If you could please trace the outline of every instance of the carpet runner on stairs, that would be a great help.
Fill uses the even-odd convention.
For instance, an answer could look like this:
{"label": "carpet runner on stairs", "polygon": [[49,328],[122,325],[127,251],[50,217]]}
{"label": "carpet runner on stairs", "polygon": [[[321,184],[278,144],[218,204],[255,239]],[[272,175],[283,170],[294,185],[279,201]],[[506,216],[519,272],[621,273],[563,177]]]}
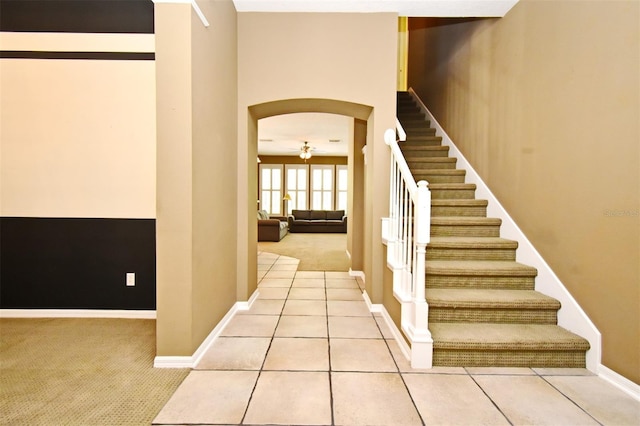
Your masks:
{"label": "carpet runner on stairs", "polygon": [[407,135],[407,141],[399,144],[416,181],[428,180],[432,197],[431,241],[427,248],[426,297],[429,307],[429,326],[434,342],[433,366],[585,367],[585,355],[589,347],[589,342],[557,325],[557,313],[560,308],[559,302],[534,290],[537,269],[516,261],[517,242],[500,238],[501,219],[486,217],[487,201],[475,199],[476,186],[465,182],[465,171],[456,168],[456,157],[449,157],[449,148],[442,145],[442,138],[437,135],[409,92],[399,92],[397,102],[398,117]]}

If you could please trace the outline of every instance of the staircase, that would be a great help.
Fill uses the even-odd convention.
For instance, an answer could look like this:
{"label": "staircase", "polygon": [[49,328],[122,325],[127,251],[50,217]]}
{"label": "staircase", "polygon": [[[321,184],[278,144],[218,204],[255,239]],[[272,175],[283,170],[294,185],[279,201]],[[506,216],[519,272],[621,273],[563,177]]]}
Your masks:
{"label": "staircase", "polygon": [[585,367],[585,354],[589,347],[589,342],[557,325],[557,313],[560,308],[559,302],[534,290],[537,272],[535,268],[516,262],[517,242],[500,238],[501,219],[486,217],[487,201],[475,199],[476,184],[465,183],[465,170],[456,169],[456,157],[449,157],[448,150],[408,92],[399,92],[397,102],[398,118],[407,135],[407,140],[400,143],[401,150],[416,181],[428,180],[431,193],[431,240],[427,247],[426,276],[426,297],[429,308],[429,327],[433,340],[433,366],[444,366]]}

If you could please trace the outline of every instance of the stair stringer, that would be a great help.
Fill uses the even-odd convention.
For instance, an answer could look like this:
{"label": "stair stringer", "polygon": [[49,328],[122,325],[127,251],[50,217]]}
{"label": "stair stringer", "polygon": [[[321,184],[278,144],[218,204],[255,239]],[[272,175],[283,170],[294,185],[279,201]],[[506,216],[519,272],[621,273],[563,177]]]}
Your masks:
{"label": "stair stringer", "polygon": [[502,219],[502,224],[500,229],[501,237],[518,241],[516,256],[519,262],[535,267],[539,271],[535,281],[535,290],[560,301],[561,307],[558,313],[558,325],[584,338],[589,341],[590,348],[586,353],[586,365],[587,369],[597,374],[601,366],[601,353],[602,347],[601,334],[597,328],[533,245],[511,217],[454,143],[412,88],[409,88],[409,92],[436,131],[436,135],[442,137],[442,145],[449,146],[449,157],[457,157],[457,168],[466,170],[466,182],[476,184],[476,198],[488,200],[487,217],[493,217]]}

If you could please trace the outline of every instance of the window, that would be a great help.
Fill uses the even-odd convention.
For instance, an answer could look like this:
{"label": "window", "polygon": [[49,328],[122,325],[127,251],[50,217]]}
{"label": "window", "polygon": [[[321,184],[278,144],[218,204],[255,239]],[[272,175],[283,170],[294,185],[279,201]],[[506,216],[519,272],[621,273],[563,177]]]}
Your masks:
{"label": "window", "polygon": [[311,209],[318,210],[332,210],[334,203],[334,185],[333,181],[334,169],[334,165],[311,165]]}
{"label": "window", "polygon": [[336,165],[336,210],[343,210],[347,213],[348,195],[348,167],[345,165]]}
{"label": "window", "polygon": [[260,209],[265,210],[270,214],[278,215],[282,215],[282,203],[283,195],[282,191],[283,187],[282,176],[282,165],[264,165],[260,164]]}
{"label": "window", "polygon": [[285,205],[287,210],[286,213],[290,214],[293,209],[307,209],[308,179],[308,165],[290,165],[285,165],[286,179],[286,189],[285,194],[288,194],[291,198],[291,200],[286,202]]}

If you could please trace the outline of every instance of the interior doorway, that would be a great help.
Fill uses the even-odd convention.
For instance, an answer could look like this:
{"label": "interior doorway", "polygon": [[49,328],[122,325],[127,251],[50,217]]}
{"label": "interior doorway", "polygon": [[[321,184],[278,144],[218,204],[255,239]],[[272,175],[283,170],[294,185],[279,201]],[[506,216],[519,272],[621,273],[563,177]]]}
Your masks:
{"label": "interior doorway", "polygon": [[247,260],[248,278],[247,294],[251,295],[257,286],[257,236],[255,219],[251,220],[259,198],[258,191],[258,167],[256,167],[258,155],[258,134],[259,120],[284,114],[307,113],[325,113],[342,115],[351,118],[351,122],[347,156],[348,178],[348,203],[349,219],[347,229],[347,249],[351,256],[351,270],[361,270],[364,263],[364,223],[365,219],[364,160],[363,149],[366,145],[369,132],[370,118],[373,108],[366,105],[330,99],[289,99],[249,106],[248,111],[248,152],[247,164],[249,200],[247,204],[248,214],[247,251],[248,255]]}

